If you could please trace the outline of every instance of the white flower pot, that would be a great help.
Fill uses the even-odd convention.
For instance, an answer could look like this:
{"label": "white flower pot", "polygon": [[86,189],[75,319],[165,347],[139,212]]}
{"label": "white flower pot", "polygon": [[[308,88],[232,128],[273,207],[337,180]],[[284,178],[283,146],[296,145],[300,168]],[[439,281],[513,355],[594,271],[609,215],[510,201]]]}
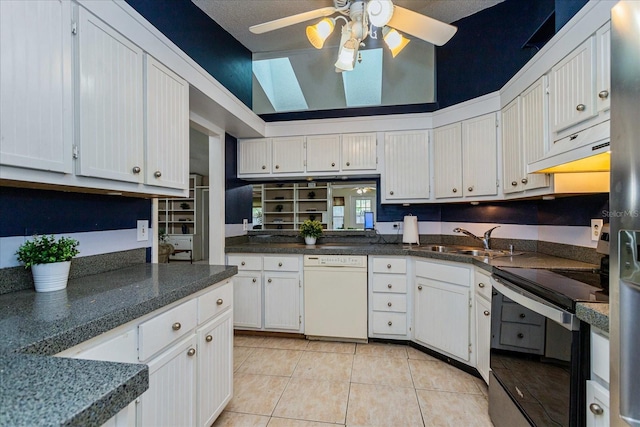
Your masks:
{"label": "white flower pot", "polygon": [[316,243],[316,238],[314,237],[309,236],[305,236],[305,244],[308,245],[315,245]]}
{"label": "white flower pot", "polygon": [[47,292],[59,290],[66,288],[69,275],[71,261],[66,261],[62,262],[41,264],[31,266],[36,292]]}

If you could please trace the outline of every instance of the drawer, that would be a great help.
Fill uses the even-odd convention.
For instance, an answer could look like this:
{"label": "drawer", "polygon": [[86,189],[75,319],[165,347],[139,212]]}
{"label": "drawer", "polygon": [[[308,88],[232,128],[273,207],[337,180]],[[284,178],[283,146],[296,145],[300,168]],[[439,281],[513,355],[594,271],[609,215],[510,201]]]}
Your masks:
{"label": "drawer", "polygon": [[544,329],[540,326],[525,324],[504,322],[501,324],[500,337],[500,345],[509,346],[535,351],[541,355],[544,348]]}
{"label": "drawer", "polygon": [[476,271],[475,276],[474,284],[476,293],[484,298],[489,301],[491,301],[492,295],[492,288],[491,279],[489,275]]}
{"label": "drawer", "polygon": [[375,311],[372,314],[372,329],[374,334],[397,335],[406,335],[407,331],[407,315],[404,313],[379,312]]}
{"label": "drawer", "polygon": [[198,300],[198,324],[202,324],[206,321],[231,307],[233,302],[233,285],[231,280],[228,280],[225,284],[218,287],[199,297]]}
{"label": "drawer", "polygon": [[373,273],[384,273],[401,274],[405,274],[407,270],[406,265],[406,258],[373,258]]}
{"label": "drawer", "polygon": [[374,293],[372,300],[373,310],[378,311],[384,311],[393,312],[406,313],[407,309],[407,298],[405,294],[381,293]]}
{"label": "drawer", "polygon": [[456,266],[422,261],[416,261],[416,276],[437,280],[443,282],[457,284],[462,286],[469,287],[471,279],[470,274],[470,269],[465,267]]}
{"label": "drawer", "polygon": [[264,270],[273,271],[284,271],[297,272],[300,270],[299,265],[299,257],[283,257],[265,256],[263,260],[264,266]]}
{"label": "drawer", "polygon": [[140,361],[145,361],[162,349],[194,329],[197,323],[197,299],[192,299],[161,314],[139,325],[138,329],[139,333],[139,348],[138,357]]}
{"label": "drawer", "polygon": [[406,279],[406,275],[380,274],[373,274],[373,292],[382,292],[405,293],[407,288]]}
{"label": "drawer", "polygon": [[599,333],[595,332],[592,326],[591,333],[591,365],[592,373],[607,383],[609,383],[609,342],[608,338]]}
{"label": "drawer", "polygon": [[262,256],[248,255],[241,254],[239,255],[228,255],[228,265],[236,265],[239,271],[250,270],[262,270]]}
{"label": "drawer", "polygon": [[539,326],[544,325],[545,320],[544,316],[534,312],[518,304],[503,302],[502,306],[501,319],[502,321],[526,324],[537,325]]}

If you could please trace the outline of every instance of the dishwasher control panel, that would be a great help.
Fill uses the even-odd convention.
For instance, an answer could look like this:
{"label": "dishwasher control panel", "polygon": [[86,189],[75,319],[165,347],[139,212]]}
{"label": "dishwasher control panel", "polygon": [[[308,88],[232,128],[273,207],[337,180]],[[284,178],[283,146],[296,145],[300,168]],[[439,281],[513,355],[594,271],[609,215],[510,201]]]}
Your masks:
{"label": "dishwasher control panel", "polygon": [[367,256],[338,255],[304,255],[304,266],[311,267],[309,266],[326,267],[351,267],[366,268],[367,264]]}

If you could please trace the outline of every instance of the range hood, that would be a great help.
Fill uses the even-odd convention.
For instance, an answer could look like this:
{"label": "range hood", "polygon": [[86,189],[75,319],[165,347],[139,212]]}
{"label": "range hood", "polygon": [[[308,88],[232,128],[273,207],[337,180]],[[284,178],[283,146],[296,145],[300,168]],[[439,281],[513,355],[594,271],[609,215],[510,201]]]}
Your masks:
{"label": "range hood", "polygon": [[610,170],[610,120],[605,121],[559,140],[555,141],[549,151],[543,158],[528,165],[528,173],[565,173],[588,172],[606,172]]}

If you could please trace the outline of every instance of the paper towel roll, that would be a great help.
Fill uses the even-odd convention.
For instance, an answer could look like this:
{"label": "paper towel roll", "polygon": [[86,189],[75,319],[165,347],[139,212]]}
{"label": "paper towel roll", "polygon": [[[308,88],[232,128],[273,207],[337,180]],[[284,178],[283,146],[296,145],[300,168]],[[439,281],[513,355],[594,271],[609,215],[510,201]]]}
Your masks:
{"label": "paper towel roll", "polygon": [[415,243],[419,244],[419,238],[417,217],[415,216],[409,215],[404,217],[403,232],[403,243]]}

